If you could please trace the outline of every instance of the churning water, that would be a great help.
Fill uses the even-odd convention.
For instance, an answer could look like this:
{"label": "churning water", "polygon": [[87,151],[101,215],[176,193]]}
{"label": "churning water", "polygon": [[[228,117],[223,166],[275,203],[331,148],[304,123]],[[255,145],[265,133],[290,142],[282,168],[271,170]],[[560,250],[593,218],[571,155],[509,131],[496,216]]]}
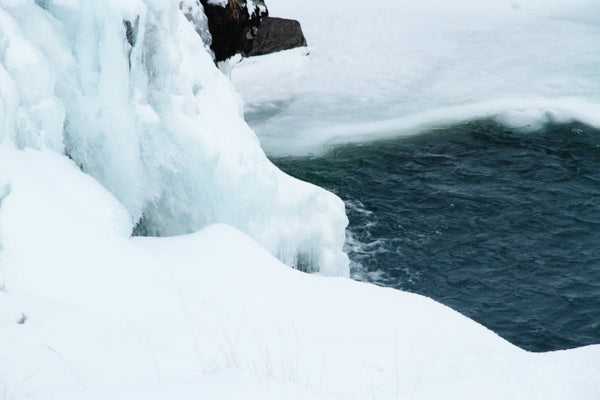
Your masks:
{"label": "churning water", "polygon": [[492,121],[483,120],[450,127],[407,138],[338,147],[321,156],[274,159],[276,165],[290,174],[329,189],[344,199],[350,221],[347,236],[347,250],[351,259],[354,278],[422,294],[442,302],[481,323],[522,348],[534,351],[556,350],[600,342],[600,131],[578,123],[548,125],[543,129],[526,133],[512,131]]}

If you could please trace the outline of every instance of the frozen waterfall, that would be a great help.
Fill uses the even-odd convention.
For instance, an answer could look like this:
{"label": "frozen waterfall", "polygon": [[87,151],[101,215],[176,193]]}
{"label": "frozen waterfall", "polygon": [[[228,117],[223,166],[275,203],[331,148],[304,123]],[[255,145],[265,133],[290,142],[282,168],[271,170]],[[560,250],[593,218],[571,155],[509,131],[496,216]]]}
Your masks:
{"label": "frozen waterfall", "polygon": [[4,146],[52,151],[67,155],[86,173],[94,177],[120,201],[129,212],[131,226],[148,235],[167,236],[189,233],[215,222],[227,223],[247,233],[288,265],[328,275],[348,275],[348,259],[342,251],[347,220],[341,200],[326,191],[283,174],[265,156],[256,137],[243,120],[242,105],[229,80],[218,71],[197,30],[202,29],[201,10],[179,10],[178,2],[146,1],[21,0],[4,2],[0,15],[0,134]]}

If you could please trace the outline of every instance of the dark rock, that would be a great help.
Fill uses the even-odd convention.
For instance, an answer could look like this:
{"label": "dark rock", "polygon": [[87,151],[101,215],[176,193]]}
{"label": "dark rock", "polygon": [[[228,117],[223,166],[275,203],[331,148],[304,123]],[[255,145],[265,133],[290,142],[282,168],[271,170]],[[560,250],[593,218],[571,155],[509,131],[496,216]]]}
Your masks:
{"label": "dark rock", "polygon": [[136,43],[139,26],[139,17],[138,15],[132,25],[132,22],[128,20],[123,20],[123,23],[126,29],[126,37],[127,41],[131,47],[134,47]]}
{"label": "dark rock", "polygon": [[250,50],[245,53],[246,56],[257,56],[298,47],[306,46],[307,44],[299,22],[295,20],[269,17],[263,17],[257,32],[252,41]]}
{"label": "dark rock", "polygon": [[25,324],[28,318],[23,312],[20,317],[17,321],[17,325],[18,324],[22,325]]}
{"label": "dark rock", "polygon": [[223,61],[240,52],[243,56],[252,56],[261,55],[307,45],[299,21],[269,17],[267,8],[262,0],[228,0],[225,6],[211,3],[210,0],[200,0],[208,21],[208,26],[212,40],[210,47],[215,56],[215,61]]}
{"label": "dark rock", "polygon": [[131,69],[131,55],[132,49],[135,45],[137,41],[137,37],[139,28],[139,21],[140,17],[138,15],[133,23],[127,19],[122,21],[126,31],[126,39],[129,45],[128,52],[129,69]]}
{"label": "dark rock", "polygon": [[225,7],[216,4],[212,4],[207,0],[200,0],[204,8],[208,21],[209,28],[212,38],[211,48],[214,52],[216,61],[223,61],[238,53],[247,54],[251,49],[253,39],[257,32],[262,17],[268,16],[268,11],[262,0],[229,0]]}

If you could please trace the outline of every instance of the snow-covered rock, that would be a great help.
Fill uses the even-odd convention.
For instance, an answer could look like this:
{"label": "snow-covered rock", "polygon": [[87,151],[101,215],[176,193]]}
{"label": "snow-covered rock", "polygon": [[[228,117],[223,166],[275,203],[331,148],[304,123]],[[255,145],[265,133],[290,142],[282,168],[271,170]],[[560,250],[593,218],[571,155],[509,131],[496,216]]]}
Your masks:
{"label": "snow-covered rock", "polygon": [[253,40],[257,33],[262,17],[268,15],[268,11],[266,6],[262,0],[233,0],[214,2],[207,0],[201,0],[205,9],[211,33],[213,38],[212,47],[217,61],[223,61],[228,59],[238,53],[246,54],[251,50]]}

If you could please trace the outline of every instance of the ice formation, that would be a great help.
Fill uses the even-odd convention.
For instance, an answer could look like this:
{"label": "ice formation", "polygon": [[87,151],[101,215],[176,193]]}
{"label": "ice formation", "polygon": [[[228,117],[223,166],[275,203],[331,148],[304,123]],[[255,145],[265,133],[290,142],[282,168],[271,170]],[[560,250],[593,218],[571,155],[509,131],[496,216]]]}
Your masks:
{"label": "ice formation", "polygon": [[190,233],[214,222],[228,223],[249,234],[288,265],[329,275],[348,275],[347,258],[342,251],[346,219],[342,202],[328,192],[286,176],[270,163],[263,153],[255,136],[242,119],[242,106],[229,81],[216,68],[197,31],[203,31],[201,9],[186,1],[178,2],[143,1],[139,0],[102,2],[40,0],[36,1],[5,1],[0,12],[0,24],[2,28],[0,86],[2,139],[21,148],[45,149],[66,154],[118,198],[129,212],[132,224],[143,234],[162,236]]}
{"label": "ice formation", "polygon": [[208,21],[202,5],[199,0],[181,0],[179,3],[179,7],[183,12],[185,16],[194,26],[196,31],[200,36],[205,46],[210,53],[210,46],[212,42],[212,37],[209,30]]}
{"label": "ice formation", "polygon": [[[593,0],[455,0],[451,1],[429,0],[392,1],[388,0],[331,0],[314,6],[300,0],[284,0],[268,3],[271,14],[300,20],[309,45],[309,57],[302,50],[245,60],[233,69],[233,81],[245,101],[248,120],[257,133],[267,153],[300,154],[323,151],[336,144],[418,133],[428,129],[478,118],[497,118],[515,128],[528,129],[547,122],[576,119],[600,128],[600,2]],[[269,80],[257,86],[254,79],[258,74],[269,75]]]}

